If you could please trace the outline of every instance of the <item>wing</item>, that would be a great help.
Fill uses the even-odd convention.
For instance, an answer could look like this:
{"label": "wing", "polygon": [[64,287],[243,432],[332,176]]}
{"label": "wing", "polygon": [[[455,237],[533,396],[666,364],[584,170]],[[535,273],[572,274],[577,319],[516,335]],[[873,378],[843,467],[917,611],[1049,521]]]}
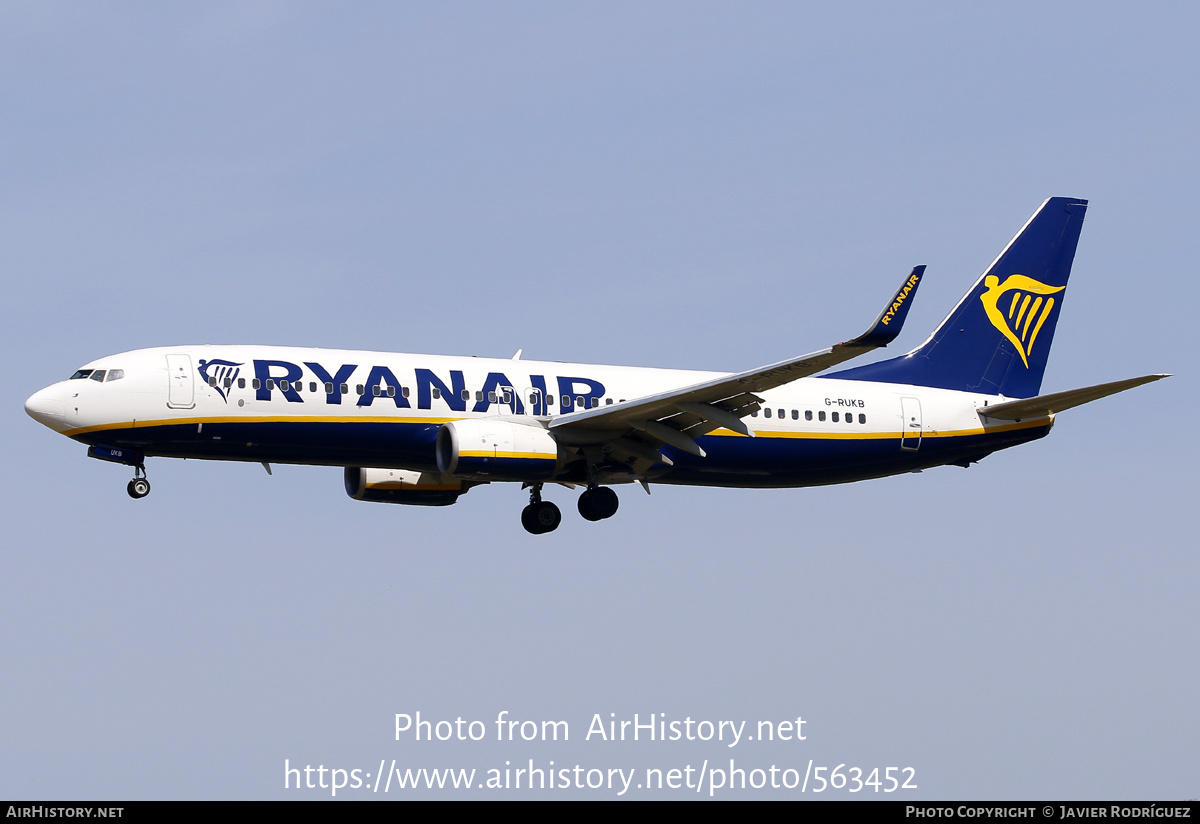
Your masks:
{"label": "wing", "polygon": [[702,457],[704,453],[694,439],[722,427],[753,438],[742,418],[760,409],[757,394],[817,373],[890,343],[900,332],[926,267],[916,266],[870,328],[862,335],[818,352],[666,392],[621,403],[560,416],[549,423],[559,443],[577,446],[603,446],[605,454],[627,462],[640,461],[672,463],[658,451],[663,443]]}

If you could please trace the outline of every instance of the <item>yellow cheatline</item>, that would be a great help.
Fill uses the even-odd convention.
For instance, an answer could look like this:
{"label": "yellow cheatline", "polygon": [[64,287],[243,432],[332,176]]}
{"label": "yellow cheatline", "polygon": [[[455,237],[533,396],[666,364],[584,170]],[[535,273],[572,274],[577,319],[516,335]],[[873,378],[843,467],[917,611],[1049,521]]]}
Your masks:
{"label": "yellow cheatline", "polygon": [[548,456],[543,453],[511,452],[507,452],[491,450],[483,450],[461,451],[459,453],[460,458],[475,458],[520,459],[527,459],[555,461],[557,456]]}
{"label": "yellow cheatline", "polygon": [[388,423],[421,424],[441,424],[462,419],[457,417],[422,417],[340,416],[336,417],[322,416],[226,416],[214,417],[168,418],[164,419],[131,421],[108,423],[65,431],[64,435],[71,436],[113,429],[182,425],[235,423],[244,424],[277,423]]}
{"label": "yellow cheatline", "polygon": [[[230,423],[252,424],[290,422],[441,424],[464,419],[458,418],[432,417],[412,418],[382,417],[264,416],[260,417],[224,417],[163,419],[152,421],[118,422],[70,430],[63,433],[69,437],[104,430],[175,425]],[[758,438],[798,438],[854,440],[899,438],[900,432],[837,432],[787,431],[756,429],[755,433]],[[990,433],[1036,426],[1054,416],[995,426],[937,432],[925,430],[920,435],[926,438]],[[555,460],[542,453],[502,452],[499,457]],[[747,436],[723,428],[708,432],[709,436],[742,438]],[[459,452],[463,457],[495,457],[498,453],[489,450]]]}
{"label": "yellow cheatline", "polygon": [[[756,430],[756,437],[762,438],[819,439],[854,440],[890,440],[899,438],[903,435],[900,431],[880,432],[824,432],[802,431],[778,431]],[[1050,416],[1035,419],[995,426],[975,427],[969,429],[936,431],[924,430],[919,434],[923,438],[945,438],[994,433],[1027,428],[1043,425],[1054,418]]]}

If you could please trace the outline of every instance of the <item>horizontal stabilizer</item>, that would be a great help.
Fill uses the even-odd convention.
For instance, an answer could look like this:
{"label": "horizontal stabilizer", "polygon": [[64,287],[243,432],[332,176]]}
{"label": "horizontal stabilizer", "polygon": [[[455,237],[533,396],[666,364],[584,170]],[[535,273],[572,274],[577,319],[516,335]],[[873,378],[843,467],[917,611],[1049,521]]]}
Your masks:
{"label": "horizontal stabilizer", "polygon": [[1169,374],[1155,374],[1130,379],[1000,404],[979,409],[980,415],[995,419],[1010,420],[1044,417],[1109,396],[1114,394],[1170,376]]}

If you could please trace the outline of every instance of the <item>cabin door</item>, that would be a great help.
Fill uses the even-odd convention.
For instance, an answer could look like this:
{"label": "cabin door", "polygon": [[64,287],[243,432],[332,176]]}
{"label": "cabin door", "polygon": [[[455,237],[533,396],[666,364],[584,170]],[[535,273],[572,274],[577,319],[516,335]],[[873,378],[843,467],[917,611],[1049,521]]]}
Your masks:
{"label": "cabin door", "polygon": [[169,408],[184,409],[190,409],[195,406],[194,399],[193,374],[190,355],[184,354],[166,354],[168,374],[168,397],[167,404]]}
{"label": "cabin door", "polygon": [[902,413],[901,449],[908,451],[918,451],[921,442],[922,424],[922,413],[919,399],[914,397],[901,397]]}

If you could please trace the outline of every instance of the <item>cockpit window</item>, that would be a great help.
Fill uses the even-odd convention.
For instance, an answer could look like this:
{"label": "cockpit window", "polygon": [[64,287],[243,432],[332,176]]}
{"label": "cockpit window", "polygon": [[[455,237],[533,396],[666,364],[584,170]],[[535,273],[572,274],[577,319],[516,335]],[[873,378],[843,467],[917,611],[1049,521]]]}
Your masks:
{"label": "cockpit window", "polygon": [[112,369],[108,370],[107,381],[110,382],[124,378],[124,373],[122,369]]}
{"label": "cockpit window", "polygon": [[94,370],[90,376],[90,380],[91,379],[98,382],[103,382],[106,374],[106,370]]}
{"label": "cockpit window", "polygon": [[93,371],[89,369],[80,369],[71,376],[70,380],[83,379],[89,377]]}

